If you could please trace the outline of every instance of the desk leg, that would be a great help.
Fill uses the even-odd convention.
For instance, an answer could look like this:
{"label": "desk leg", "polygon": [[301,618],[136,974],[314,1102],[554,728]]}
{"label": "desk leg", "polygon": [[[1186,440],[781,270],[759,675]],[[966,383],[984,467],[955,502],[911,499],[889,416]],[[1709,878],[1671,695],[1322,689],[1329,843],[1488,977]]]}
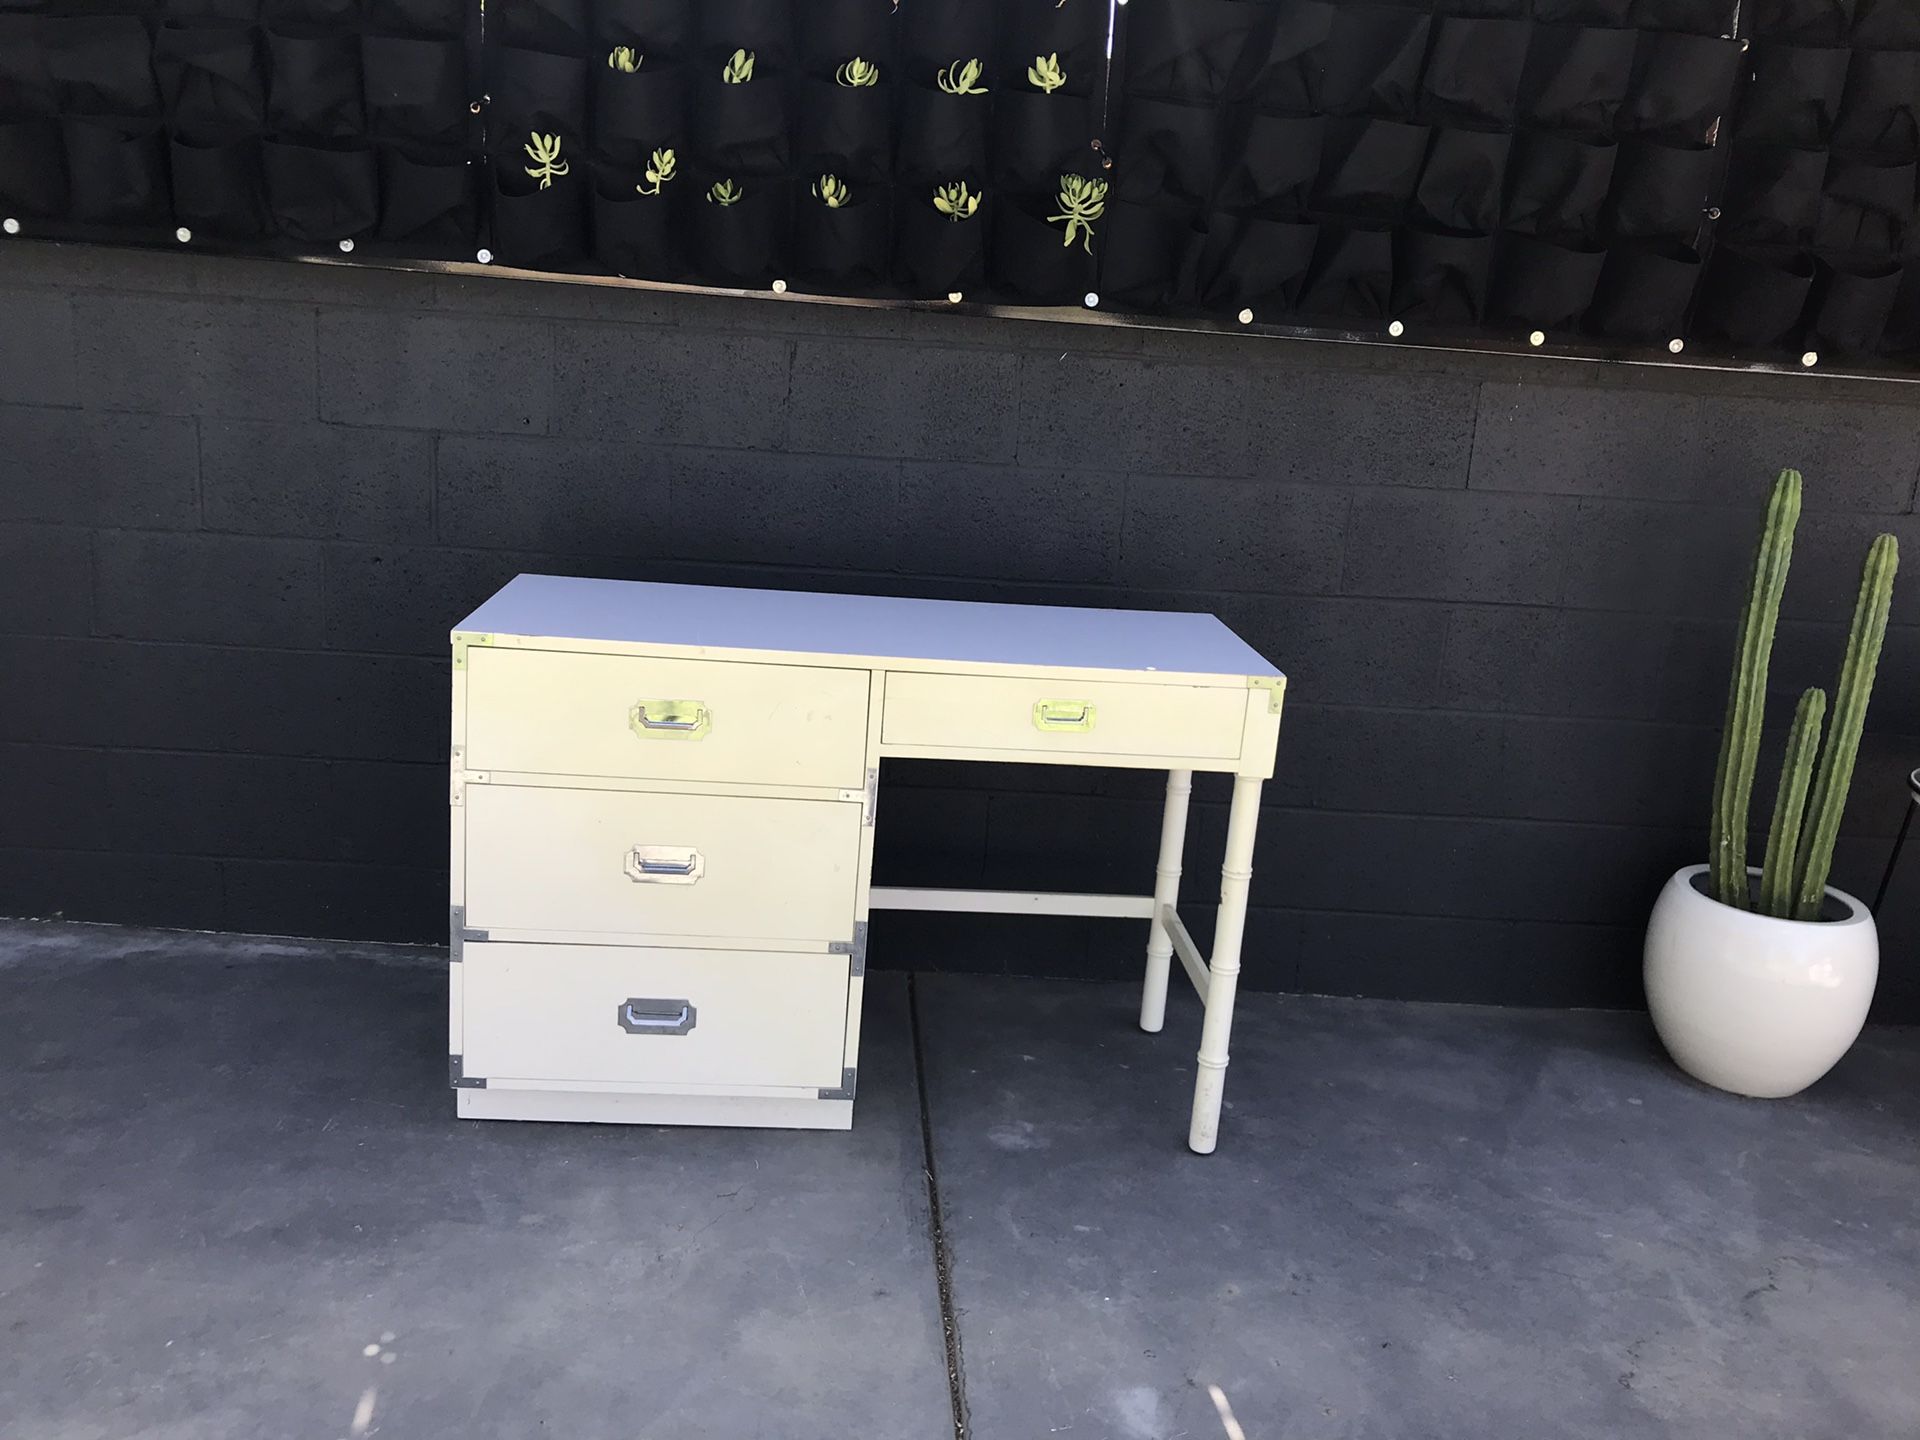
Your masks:
{"label": "desk leg", "polygon": [[1173,770],[1168,775],[1154,897],[1154,913],[1151,921],[1139,1023],[1144,1031],[1157,1033],[1162,1029],[1173,945],[1163,922],[1164,906],[1177,905],[1191,784],[1191,770]]}
{"label": "desk leg", "polygon": [[1188,1144],[1195,1153],[1212,1153],[1216,1147],[1245,922],[1262,779],[1239,775],[1234,782],[1213,949],[1209,962],[1209,978]]}

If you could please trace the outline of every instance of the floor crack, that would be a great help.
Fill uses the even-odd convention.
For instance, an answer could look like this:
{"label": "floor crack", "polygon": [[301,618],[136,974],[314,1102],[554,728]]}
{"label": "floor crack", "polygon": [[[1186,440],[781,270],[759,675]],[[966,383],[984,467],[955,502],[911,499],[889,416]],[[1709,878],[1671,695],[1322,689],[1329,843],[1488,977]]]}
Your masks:
{"label": "floor crack", "polygon": [[916,976],[908,975],[908,995],[923,1148],[923,1172],[926,1179],[930,1227],[945,1348],[950,1406],[955,1440],[967,1440],[968,1423],[961,1341],[953,1298],[951,1251],[944,1223],[934,1149]]}

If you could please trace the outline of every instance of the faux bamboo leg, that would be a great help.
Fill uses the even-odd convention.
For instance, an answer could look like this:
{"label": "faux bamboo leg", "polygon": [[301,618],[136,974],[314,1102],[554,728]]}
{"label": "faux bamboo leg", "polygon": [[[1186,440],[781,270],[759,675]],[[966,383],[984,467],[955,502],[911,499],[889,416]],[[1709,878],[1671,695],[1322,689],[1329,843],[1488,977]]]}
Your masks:
{"label": "faux bamboo leg", "polygon": [[1209,1154],[1216,1148],[1226,1069],[1229,1062],[1229,1041],[1247,908],[1262,781],[1256,777],[1239,776],[1234,783],[1210,973],[1188,1143],[1194,1153]]}
{"label": "faux bamboo leg", "polygon": [[1191,784],[1191,771],[1172,770],[1168,774],[1154,896],[1154,914],[1151,920],[1139,1022],[1145,1032],[1159,1032],[1163,1026],[1172,944],[1163,920],[1165,906],[1177,905]]}

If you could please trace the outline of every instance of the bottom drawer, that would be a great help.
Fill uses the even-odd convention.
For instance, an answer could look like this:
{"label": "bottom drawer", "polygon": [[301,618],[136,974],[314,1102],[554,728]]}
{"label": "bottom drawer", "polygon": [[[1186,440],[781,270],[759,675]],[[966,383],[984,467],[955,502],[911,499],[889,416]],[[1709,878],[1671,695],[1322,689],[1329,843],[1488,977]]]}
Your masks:
{"label": "bottom drawer", "polygon": [[841,1084],[848,1002],[849,956],[841,955],[467,942],[463,951],[460,1004],[464,1074],[509,1086],[514,1081],[832,1088]]}

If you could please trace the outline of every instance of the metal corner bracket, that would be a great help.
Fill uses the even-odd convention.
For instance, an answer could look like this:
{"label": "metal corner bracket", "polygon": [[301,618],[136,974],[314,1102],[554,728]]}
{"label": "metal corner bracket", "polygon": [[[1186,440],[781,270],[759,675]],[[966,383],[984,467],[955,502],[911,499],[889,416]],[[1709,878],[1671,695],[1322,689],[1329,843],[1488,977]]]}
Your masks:
{"label": "metal corner bracket", "polygon": [[857,1067],[845,1067],[841,1083],[837,1088],[821,1088],[818,1093],[818,1098],[822,1100],[846,1100],[850,1101],[854,1099],[857,1079]]}
{"label": "metal corner bracket", "polygon": [[468,649],[473,645],[486,646],[492,644],[493,637],[489,634],[473,633],[457,633],[452,636],[452,665],[455,670],[466,669]]}
{"label": "metal corner bracket", "polygon": [[1282,675],[1249,677],[1247,682],[1249,689],[1260,689],[1267,692],[1269,714],[1281,714],[1282,700],[1286,684],[1286,677]]}
{"label": "metal corner bracket", "polygon": [[869,921],[856,921],[853,940],[831,942],[827,950],[832,954],[846,954],[850,956],[850,974],[857,978],[865,975],[868,945]]}
{"label": "metal corner bracket", "polygon": [[469,941],[484,942],[490,938],[489,932],[465,927],[465,906],[451,906],[449,914],[449,959],[451,963],[461,963],[464,958],[464,943]]}
{"label": "metal corner bracket", "polygon": [[488,1082],[484,1077],[466,1076],[463,1072],[463,1055],[453,1053],[449,1058],[449,1078],[450,1088],[486,1088]]}

